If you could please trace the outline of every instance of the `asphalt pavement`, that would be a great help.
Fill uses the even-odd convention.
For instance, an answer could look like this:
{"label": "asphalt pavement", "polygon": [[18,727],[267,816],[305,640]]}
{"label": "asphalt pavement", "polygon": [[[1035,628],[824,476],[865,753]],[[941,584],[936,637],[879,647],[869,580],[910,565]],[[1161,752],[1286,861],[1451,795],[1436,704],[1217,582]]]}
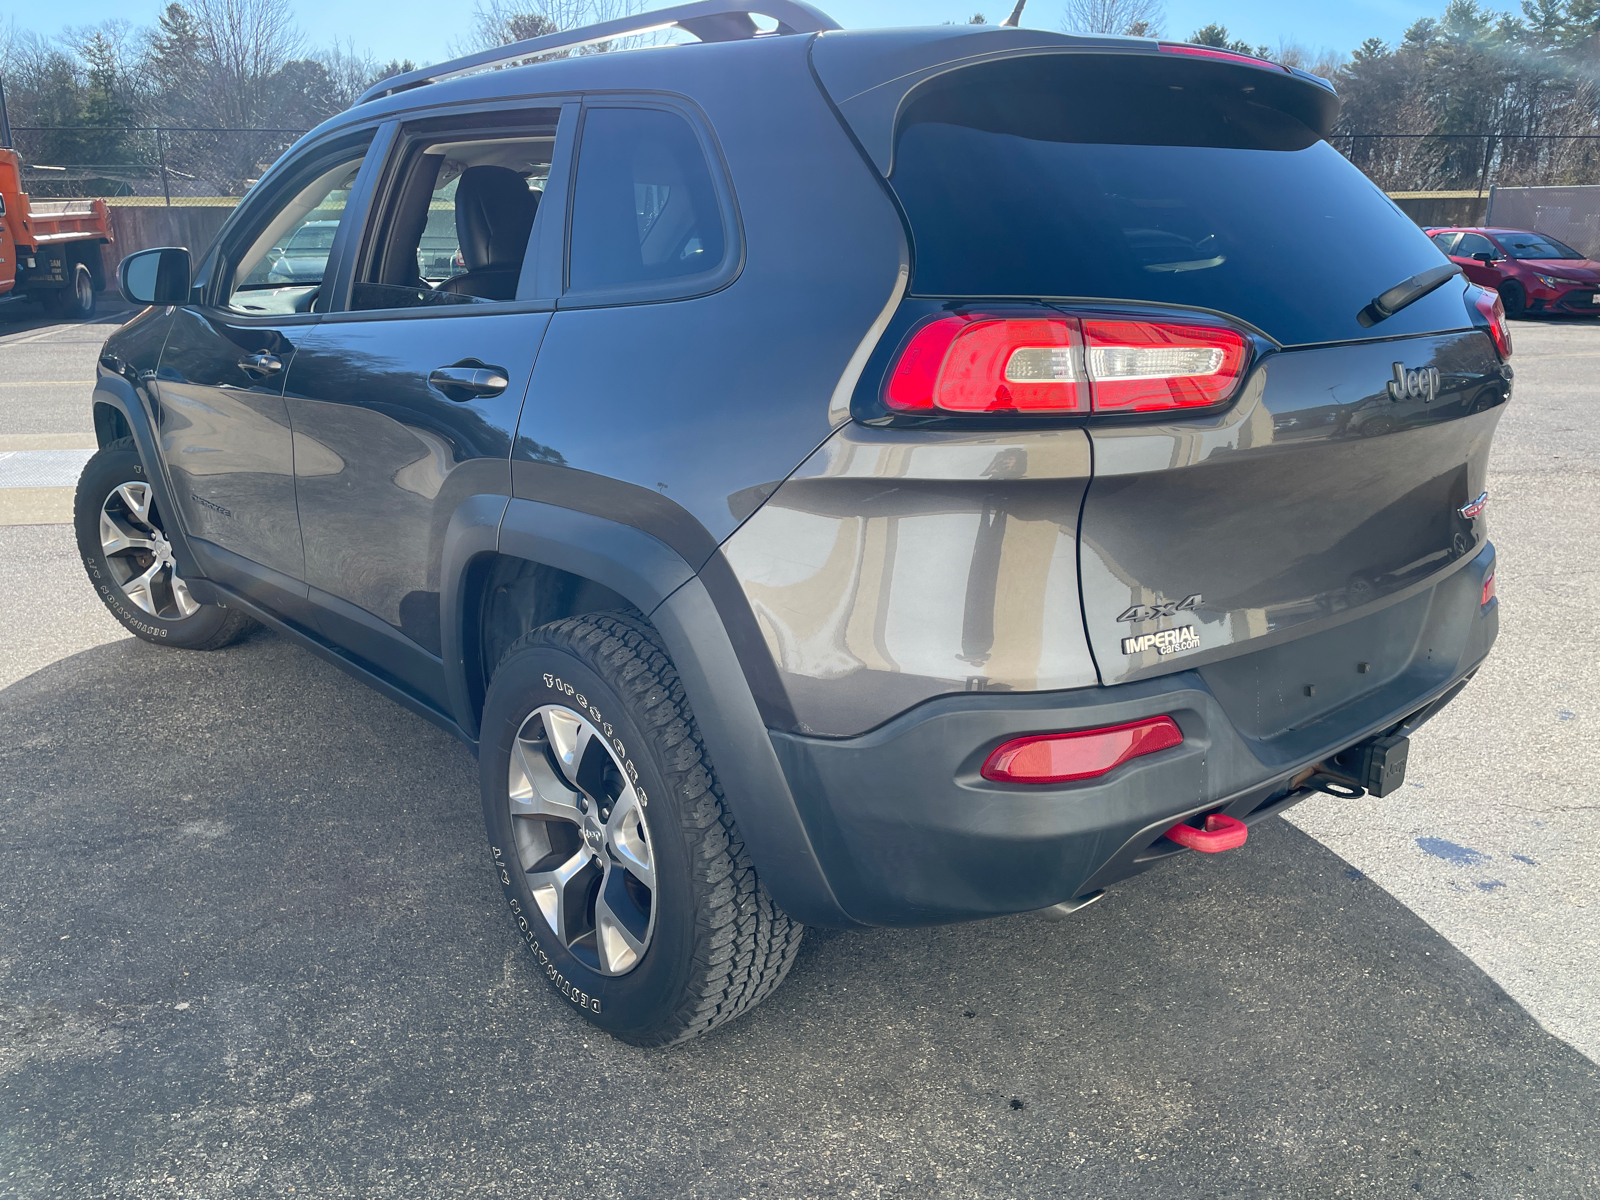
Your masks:
{"label": "asphalt pavement", "polygon": [[7,323],[0,317],[0,456],[0,574],[0,1001],[0,1197],[878,1197],[1579,1197],[1600,1195],[1600,826],[1592,623],[1600,582],[1586,538],[1600,455],[1592,414],[1600,325],[1518,323],[1518,396],[1503,420],[1491,472],[1491,530],[1500,549],[1501,644],[1468,692],[1415,738],[1408,788],[1385,801],[1307,803],[1219,857],[1183,856],[1057,925],[1029,916],[930,930],[810,933],[789,981],[758,1010],[707,1038],[669,1051],[639,1051],[592,1032],[536,974],[507,917],[484,852],[472,759],[458,742],[266,631],[219,654],[182,654],[130,639],[98,606],[78,568],[69,525],[35,521],[7,498],[30,455],[91,434],[87,380],[105,327]]}

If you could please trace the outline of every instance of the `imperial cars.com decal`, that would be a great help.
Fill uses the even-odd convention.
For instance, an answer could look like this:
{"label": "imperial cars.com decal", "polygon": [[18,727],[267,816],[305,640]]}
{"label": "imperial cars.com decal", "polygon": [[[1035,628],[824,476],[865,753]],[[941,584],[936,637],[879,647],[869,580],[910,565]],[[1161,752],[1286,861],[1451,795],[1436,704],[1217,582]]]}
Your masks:
{"label": "imperial cars.com decal", "polygon": [[1127,656],[1154,649],[1164,656],[1178,652],[1199,649],[1200,639],[1194,626],[1183,626],[1121,639],[1122,652]]}

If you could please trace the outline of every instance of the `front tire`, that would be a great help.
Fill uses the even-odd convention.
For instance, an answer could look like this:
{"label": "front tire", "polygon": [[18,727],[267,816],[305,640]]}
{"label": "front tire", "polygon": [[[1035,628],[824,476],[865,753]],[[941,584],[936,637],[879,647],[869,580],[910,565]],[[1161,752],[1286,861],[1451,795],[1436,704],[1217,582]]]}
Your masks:
{"label": "front tire", "polygon": [[1498,291],[1507,319],[1518,319],[1525,315],[1527,304],[1526,292],[1522,285],[1514,281],[1508,281],[1499,286]]}
{"label": "front tire", "polygon": [[131,438],[123,438],[104,447],[88,461],[78,483],[74,506],[74,524],[80,554],[92,585],[114,617],[134,635],[152,644],[207,651],[233,643],[256,626],[247,614],[194,600],[181,576],[143,464]]}
{"label": "front tire", "polygon": [[663,1046],[695,1037],[747,1011],[777,988],[795,959],[804,929],[776,906],[762,886],[727,809],[677,674],[652,627],[630,615],[601,613],[563,620],[532,631],[511,646],[494,675],[486,698],[479,758],[482,795],[492,861],[518,928],[546,979],[590,1022],[634,1046]]}

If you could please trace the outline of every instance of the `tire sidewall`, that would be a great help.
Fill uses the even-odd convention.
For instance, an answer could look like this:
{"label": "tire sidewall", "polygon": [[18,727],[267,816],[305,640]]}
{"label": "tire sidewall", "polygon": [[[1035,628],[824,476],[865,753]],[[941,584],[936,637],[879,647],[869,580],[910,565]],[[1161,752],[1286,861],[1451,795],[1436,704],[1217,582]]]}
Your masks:
{"label": "tire sidewall", "polygon": [[[78,319],[88,319],[94,315],[96,303],[92,274],[87,264],[79,263],[73,275],[68,315]],[[80,290],[80,284],[85,285]]]}
{"label": "tire sidewall", "polygon": [[[106,498],[119,485],[135,481],[148,482],[148,477],[136,449],[112,449],[99,451],[86,466],[78,484],[75,501],[74,524],[79,553],[92,586],[109,611],[128,630],[146,641],[186,648],[207,643],[228,615],[216,606],[204,605],[192,616],[174,619],[160,618],[135,607],[127,599],[109,565],[99,539],[99,515]],[[163,521],[171,519],[158,508],[157,512]]]}
{"label": "tire sidewall", "polygon": [[1526,310],[1526,291],[1519,282],[1511,281],[1501,285],[1498,290],[1502,300],[1502,304],[1508,319],[1517,319],[1522,317]]}
{"label": "tire sidewall", "polygon": [[[671,1019],[675,1002],[689,981],[695,954],[696,900],[689,849],[681,832],[678,797],[672,794],[654,742],[646,737],[614,689],[580,658],[560,646],[536,644],[509,656],[496,673],[486,702],[479,752],[481,789],[491,862],[518,929],[543,975],[585,1018],[616,1036],[641,1035]],[[546,704],[560,704],[580,713],[607,736],[636,787],[643,792],[657,879],[653,903],[655,919],[651,941],[639,963],[624,976],[605,976],[589,967],[554,935],[533,899],[518,858],[508,805],[509,765],[514,738],[529,714]]]}

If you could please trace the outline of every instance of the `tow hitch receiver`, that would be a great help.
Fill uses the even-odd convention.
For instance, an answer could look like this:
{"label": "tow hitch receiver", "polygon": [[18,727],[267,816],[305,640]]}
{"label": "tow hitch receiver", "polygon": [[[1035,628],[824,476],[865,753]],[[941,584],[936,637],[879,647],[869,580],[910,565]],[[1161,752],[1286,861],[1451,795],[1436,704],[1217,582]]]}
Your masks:
{"label": "tow hitch receiver", "polygon": [[1404,782],[1409,748],[1408,737],[1396,735],[1376,738],[1356,748],[1359,758],[1357,765],[1359,777],[1368,794],[1381,798],[1399,789]]}
{"label": "tow hitch receiver", "polygon": [[1213,813],[1206,816],[1203,830],[1182,822],[1172,826],[1165,835],[1168,839],[1190,849],[1204,853],[1217,853],[1244,845],[1248,835],[1248,828],[1243,822],[1220,813]]}

